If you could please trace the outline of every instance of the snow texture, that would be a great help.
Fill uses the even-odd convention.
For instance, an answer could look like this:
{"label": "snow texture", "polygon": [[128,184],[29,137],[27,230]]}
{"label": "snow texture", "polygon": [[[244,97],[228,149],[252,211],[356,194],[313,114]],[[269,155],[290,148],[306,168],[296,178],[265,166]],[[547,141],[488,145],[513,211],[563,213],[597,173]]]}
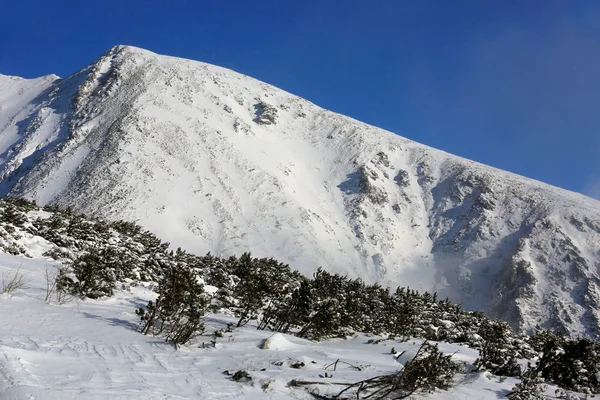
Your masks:
{"label": "snow texture", "polygon": [[104,218],[134,220],[163,239],[192,252],[225,256],[250,251],[257,257],[274,257],[309,275],[319,267],[389,286],[401,285],[432,292],[503,319],[526,331],[538,326],[561,328],[572,334],[600,336],[600,201],[439,151],[319,107],[307,101],[249,77],[204,63],[158,55],[138,48],[117,46],[83,69],[64,79],[51,76],[30,80],[0,75],[0,195],[23,196],[43,204],[52,203]]}

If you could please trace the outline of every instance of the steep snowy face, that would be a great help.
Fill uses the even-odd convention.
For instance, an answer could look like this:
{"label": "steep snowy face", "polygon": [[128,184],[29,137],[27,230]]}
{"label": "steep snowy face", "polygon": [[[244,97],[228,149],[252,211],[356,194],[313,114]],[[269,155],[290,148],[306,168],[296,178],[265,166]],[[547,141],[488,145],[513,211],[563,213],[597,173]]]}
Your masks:
{"label": "steep snowy face", "polygon": [[51,143],[59,133],[60,122],[64,115],[65,110],[56,111],[43,105],[50,103],[52,99],[56,99],[59,95],[55,90],[54,84],[59,77],[51,75],[36,79],[29,80],[10,76],[0,75],[0,179],[0,190],[4,194],[14,182],[9,179],[17,168],[22,168],[33,164],[38,150],[46,144]]}
{"label": "steep snowy face", "polygon": [[540,324],[598,336],[600,317],[600,203],[595,200],[459,158],[323,109],[276,88],[235,72],[203,63],[162,56],[136,48],[120,46],[108,51],[92,64],[64,80],[51,77],[29,80],[0,76],[0,170],[2,194],[31,198],[42,204],[51,203],[105,218],[135,220],[172,244],[198,253],[237,254],[246,251],[279,259],[309,275],[319,267],[371,281],[437,292],[474,309],[482,309],[527,330]]}

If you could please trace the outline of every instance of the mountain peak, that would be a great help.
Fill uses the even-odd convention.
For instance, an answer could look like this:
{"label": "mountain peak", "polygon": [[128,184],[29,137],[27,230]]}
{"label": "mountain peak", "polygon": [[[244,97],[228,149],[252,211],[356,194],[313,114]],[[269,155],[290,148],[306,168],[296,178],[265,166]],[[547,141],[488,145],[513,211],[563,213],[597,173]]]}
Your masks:
{"label": "mountain peak", "polygon": [[93,63],[66,79],[29,87],[27,96],[16,96],[20,89],[16,85],[0,111],[0,189],[7,194],[35,199],[40,205],[50,203],[101,217],[136,221],[172,244],[197,253],[209,252],[224,256],[250,251],[256,256],[274,257],[309,275],[321,266],[334,272],[394,286],[400,285],[429,291],[503,318],[521,329],[552,326],[597,336],[600,317],[600,278],[598,274],[600,235],[600,203],[593,199],[442,152],[335,113],[258,80],[210,64],[164,56],[131,46],[114,46]]}
{"label": "mountain peak", "polygon": [[122,53],[126,53],[144,55],[151,55],[155,56],[159,55],[150,51],[139,47],[128,45],[123,45],[122,44],[113,46],[102,54],[109,54],[113,55]]}

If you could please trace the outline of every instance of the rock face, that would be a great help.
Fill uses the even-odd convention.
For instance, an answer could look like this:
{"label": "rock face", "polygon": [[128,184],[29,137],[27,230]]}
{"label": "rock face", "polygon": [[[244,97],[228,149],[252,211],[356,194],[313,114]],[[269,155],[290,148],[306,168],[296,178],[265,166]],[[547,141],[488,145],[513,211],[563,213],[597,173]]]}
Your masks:
{"label": "rock face", "polygon": [[309,275],[320,266],[329,270],[388,285],[435,291],[473,309],[482,309],[523,329],[551,326],[598,337],[600,321],[600,203],[592,199],[441,152],[327,110],[271,86],[235,72],[199,62],[161,56],[140,49],[117,46],[74,75],[63,79],[51,76],[30,80],[0,75],[0,190],[2,195],[23,196],[43,204],[52,203],[106,218],[134,220],[175,245],[198,253],[235,254],[251,250],[255,256],[272,256]]}

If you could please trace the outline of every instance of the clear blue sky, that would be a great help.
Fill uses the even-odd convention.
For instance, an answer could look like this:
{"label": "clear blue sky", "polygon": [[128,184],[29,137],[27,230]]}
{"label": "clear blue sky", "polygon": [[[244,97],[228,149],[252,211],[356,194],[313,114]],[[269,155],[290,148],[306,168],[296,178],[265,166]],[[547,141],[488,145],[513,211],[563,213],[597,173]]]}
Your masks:
{"label": "clear blue sky", "polygon": [[6,0],[1,7],[3,17],[0,26],[0,73],[28,77],[53,73],[64,77],[84,66],[115,44],[130,44],[160,53],[213,63],[245,73],[303,97],[319,105],[397,133],[424,144],[552,184],[600,198],[600,1],[534,0],[463,1],[343,0],[300,1],[273,0],[251,1],[170,1],[138,0],[72,1]]}

